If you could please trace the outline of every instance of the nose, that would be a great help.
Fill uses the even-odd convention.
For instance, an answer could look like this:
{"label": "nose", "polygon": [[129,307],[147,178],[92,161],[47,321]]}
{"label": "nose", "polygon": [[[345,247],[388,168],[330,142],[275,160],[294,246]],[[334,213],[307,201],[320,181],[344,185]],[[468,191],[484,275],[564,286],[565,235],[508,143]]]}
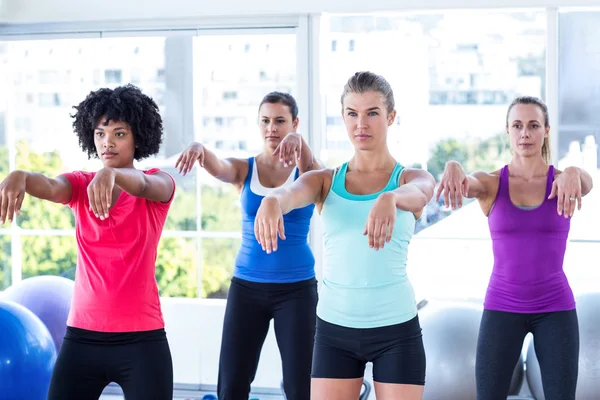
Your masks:
{"label": "nose", "polygon": [[358,119],[357,124],[358,128],[366,128],[367,126],[367,117],[365,116],[358,116]]}
{"label": "nose", "polygon": [[272,122],[270,122],[267,126],[267,131],[270,132],[274,132],[272,133],[276,132],[277,129],[275,124]]}

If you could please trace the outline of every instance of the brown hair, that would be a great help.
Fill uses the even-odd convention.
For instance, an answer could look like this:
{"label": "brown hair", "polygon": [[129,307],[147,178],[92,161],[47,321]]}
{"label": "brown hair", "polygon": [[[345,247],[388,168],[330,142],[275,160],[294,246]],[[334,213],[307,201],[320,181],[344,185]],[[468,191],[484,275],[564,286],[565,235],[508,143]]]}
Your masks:
{"label": "brown hair", "polygon": [[362,72],[357,72],[351,77],[349,79],[345,85],[341,98],[342,106],[346,95],[353,93],[364,93],[372,91],[380,93],[383,97],[386,105],[388,114],[394,110],[395,104],[393,92],[392,88],[384,77],[368,71],[364,71]]}
{"label": "brown hair", "polygon": [[[510,111],[515,105],[522,104],[530,104],[538,106],[542,112],[544,117],[544,125],[547,129],[549,125],[549,117],[547,105],[540,99],[536,97],[530,96],[522,96],[514,99],[509,106],[506,117],[506,126],[508,129],[509,122],[508,120]],[[551,163],[551,159],[550,140],[549,136],[545,136],[542,147],[542,156],[546,163]]]}

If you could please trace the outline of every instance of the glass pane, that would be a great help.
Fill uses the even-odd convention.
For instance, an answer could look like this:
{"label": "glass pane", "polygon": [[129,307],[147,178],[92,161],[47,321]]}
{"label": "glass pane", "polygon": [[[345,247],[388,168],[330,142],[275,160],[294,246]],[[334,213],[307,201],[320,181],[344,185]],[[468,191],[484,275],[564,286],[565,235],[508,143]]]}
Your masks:
{"label": "glass pane", "polygon": [[228,291],[235,263],[235,259],[241,243],[241,239],[202,238],[202,298],[226,298]]}
{"label": "glass pane", "polygon": [[[505,130],[507,108],[514,97],[521,95],[545,97],[546,13],[542,10],[525,10],[518,12],[479,10],[461,10],[441,13],[397,13],[358,15],[333,15],[322,18],[321,41],[324,50],[321,62],[321,90],[324,97],[325,139],[321,157],[328,167],[338,166],[354,155],[342,116],[340,99],[345,83],[355,72],[369,70],[382,75],[391,84],[394,94],[397,117],[388,131],[388,145],[393,156],[404,166],[426,168],[438,181],[447,160],[458,160],[469,173],[478,170],[494,171],[507,163],[511,154]],[[443,202],[431,200],[417,225],[409,259],[409,273],[418,293],[445,296],[444,288],[453,288],[448,295],[481,296],[489,279],[491,248],[486,219],[475,202],[468,202],[455,215],[442,207]],[[459,270],[449,267],[447,257],[449,245],[462,255]],[[465,240],[448,242],[455,235]],[[452,271],[452,275],[446,278],[447,271]]]}
{"label": "glass pane", "polygon": [[0,291],[4,290],[9,287],[12,283],[12,268],[11,270],[12,262],[11,239],[11,235],[0,235]]}
{"label": "glass pane", "polygon": [[179,237],[162,237],[159,245],[156,266],[156,277],[158,284],[160,295],[163,297],[187,297],[192,298],[197,297],[198,289],[198,283],[197,273],[198,269],[196,239],[183,238]]}
{"label": "glass pane", "polygon": [[74,236],[21,236],[22,266],[22,279],[40,275],[59,275],[71,279],[75,279],[75,274],[77,259],[77,253],[76,240]]}
{"label": "glass pane", "polygon": [[[9,131],[18,140],[17,153],[17,168],[43,173],[52,177],[66,171],[77,170],[99,170],[102,164],[96,159],[88,160],[72,130],[72,107],[80,102],[92,91],[104,87],[114,87],[131,83],[141,88],[143,92],[155,100],[163,117],[164,135],[160,153],[156,156],[139,162],[136,166],[140,168],[158,167],[174,173],[174,157],[184,145],[193,139],[193,130],[182,126],[184,120],[193,121],[191,106],[188,113],[186,107],[178,107],[183,97],[191,98],[192,88],[181,79],[190,68],[183,60],[192,53],[191,37],[166,38],[162,37],[17,41],[0,43],[0,56],[4,62],[0,64],[0,76],[5,77],[0,95],[7,99],[5,113],[0,107],[0,114],[6,121],[5,130],[0,132],[0,139]],[[72,228],[74,223],[67,208],[52,204],[40,205],[38,201],[32,200],[23,208],[23,217],[19,219],[20,226],[29,229]],[[187,218],[186,212],[195,210],[195,186],[195,174],[184,178],[176,177],[180,192],[172,205],[173,214],[168,217],[167,229],[195,230],[196,226],[195,218]],[[38,218],[48,214],[50,218]],[[189,90],[188,96],[182,91]]]}
{"label": "glass pane", "polygon": [[[202,36],[194,39],[194,82],[196,86],[194,104],[196,139],[222,158],[229,157],[246,158],[260,153],[264,147],[257,123],[259,103],[267,93],[276,90],[294,94],[296,87],[296,34],[291,34]],[[238,232],[241,226],[241,216],[239,206],[239,195],[232,185],[221,183],[203,170],[200,175],[202,187],[202,230]],[[301,123],[300,130],[309,125]]]}

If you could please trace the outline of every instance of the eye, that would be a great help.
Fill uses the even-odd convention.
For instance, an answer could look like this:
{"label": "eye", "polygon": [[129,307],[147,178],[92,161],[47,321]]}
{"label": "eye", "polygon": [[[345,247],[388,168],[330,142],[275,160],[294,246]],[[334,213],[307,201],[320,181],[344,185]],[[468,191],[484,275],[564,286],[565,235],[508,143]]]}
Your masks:
{"label": "eye", "polygon": [[269,120],[267,119],[262,119],[262,123],[264,124],[268,124],[269,122]]}
{"label": "eye", "polygon": [[284,124],[286,121],[282,119],[277,121],[279,124]]}
{"label": "eye", "polygon": [[512,126],[515,128],[518,129],[522,128],[521,127],[521,125],[520,124],[516,124]]}
{"label": "eye", "polygon": [[355,113],[357,112],[349,111],[347,115],[350,116],[354,117],[354,116],[358,115]]}
{"label": "eye", "polygon": [[538,124],[534,124],[533,123],[532,128],[535,129],[539,128],[539,125]]}
{"label": "eye", "polygon": [[118,137],[126,135],[125,134],[125,132],[117,132],[115,135]]}
{"label": "eye", "polygon": [[96,133],[95,131],[95,135],[99,137],[102,137],[104,134],[105,133],[101,131],[97,131]]}
{"label": "eye", "polygon": [[372,111],[367,115],[371,116],[375,116],[379,115],[378,112],[374,111]]}

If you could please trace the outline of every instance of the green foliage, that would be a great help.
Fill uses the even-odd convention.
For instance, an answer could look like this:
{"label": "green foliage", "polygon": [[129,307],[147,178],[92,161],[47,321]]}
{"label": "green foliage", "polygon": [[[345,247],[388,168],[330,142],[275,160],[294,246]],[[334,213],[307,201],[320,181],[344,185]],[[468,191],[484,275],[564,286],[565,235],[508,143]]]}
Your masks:
{"label": "green foliage", "polygon": [[[198,293],[198,263],[197,240],[193,238],[165,237],[160,240],[156,265],[156,277],[161,295],[169,297],[196,297]],[[22,272],[24,278],[43,274],[58,275],[74,278],[77,256],[75,236],[22,236],[20,245],[22,254]],[[236,254],[240,243],[239,239],[202,239],[202,297],[225,297],[227,292]],[[232,185],[203,186],[202,193],[202,214],[201,223],[204,230],[238,232],[241,224],[238,195]],[[17,224],[24,229],[74,229],[74,220],[71,210],[65,206],[44,201],[26,196],[19,219]],[[196,229],[196,197],[195,188],[190,189],[180,186],[165,225],[165,230],[182,230],[187,231]],[[17,168],[40,173],[54,177],[65,171],[58,153],[54,152],[39,154],[32,151],[24,142],[17,145]],[[11,237],[6,235],[0,235],[0,290],[10,284],[10,259]],[[0,181],[8,175],[8,153],[6,148],[0,148]]]}
{"label": "green foliage", "polygon": [[442,140],[435,146],[427,163],[428,170],[438,181],[444,170],[446,162],[450,160],[458,161],[463,167],[468,174],[477,170],[490,171],[498,169],[507,163],[510,159],[511,155],[505,133],[501,133],[486,139],[476,140],[470,142],[457,140],[452,138]]}

